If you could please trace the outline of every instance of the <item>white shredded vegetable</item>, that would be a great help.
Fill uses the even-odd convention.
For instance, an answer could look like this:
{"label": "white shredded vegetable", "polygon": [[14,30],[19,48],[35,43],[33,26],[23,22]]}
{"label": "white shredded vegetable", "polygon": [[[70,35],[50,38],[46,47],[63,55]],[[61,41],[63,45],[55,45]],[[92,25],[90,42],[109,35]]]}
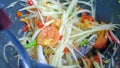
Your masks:
{"label": "white shredded vegetable", "polygon": [[43,47],[39,45],[37,51],[38,55],[37,53],[38,57],[38,60],[40,63],[47,64],[47,62],[44,55],[43,54]]}
{"label": "white shredded vegetable", "polygon": [[98,51],[97,50],[98,57],[99,55],[100,63],[100,67],[103,68],[104,68],[104,66],[102,60],[103,57],[102,57],[100,52]]}
{"label": "white shredded vegetable", "polygon": [[93,62],[93,63],[95,67],[96,68],[101,68],[98,62]]}
{"label": "white shredded vegetable", "polygon": [[11,3],[5,8],[10,8],[15,6],[19,1],[19,0],[16,1]]}

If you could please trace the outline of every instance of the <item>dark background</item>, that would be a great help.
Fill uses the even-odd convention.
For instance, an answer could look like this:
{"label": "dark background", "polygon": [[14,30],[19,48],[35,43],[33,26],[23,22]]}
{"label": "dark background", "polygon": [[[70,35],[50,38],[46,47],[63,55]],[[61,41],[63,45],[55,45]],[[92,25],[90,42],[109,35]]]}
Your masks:
{"label": "dark background", "polygon": [[[118,0],[96,0],[96,4],[95,2],[96,8],[96,18],[98,21],[102,21],[116,23],[120,23],[120,3],[119,5]],[[15,12],[22,7],[19,5],[23,2],[20,2],[12,8],[6,9],[6,5],[7,6],[12,2],[17,0],[0,0],[0,7],[3,8],[10,17],[12,21],[12,25],[11,25],[9,30],[18,38],[22,36],[18,35],[18,29],[19,29],[21,28],[23,24],[22,25],[16,17]],[[8,47],[6,51],[8,59],[9,59],[9,64],[4,61],[3,56],[3,52],[2,54],[3,48],[3,46],[9,41],[2,31],[0,31],[0,68],[17,68],[17,61],[16,63],[17,58],[12,57],[15,55],[13,54],[14,48],[10,48]],[[116,29],[115,32],[118,36],[120,39],[120,30],[118,29]],[[117,55],[116,56],[120,57],[120,53],[119,55],[120,49],[117,51]],[[118,59],[119,61],[120,59],[120,58]]]}

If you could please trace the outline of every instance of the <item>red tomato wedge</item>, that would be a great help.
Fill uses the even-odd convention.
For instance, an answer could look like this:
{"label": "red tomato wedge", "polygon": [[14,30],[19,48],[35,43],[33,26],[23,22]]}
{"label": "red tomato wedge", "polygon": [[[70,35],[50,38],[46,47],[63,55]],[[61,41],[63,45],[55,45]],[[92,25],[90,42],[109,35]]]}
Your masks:
{"label": "red tomato wedge", "polygon": [[55,46],[55,45],[59,40],[59,33],[58,29],[54,26],[48,26],[42,30],[41,31],[38,35],[37,38],[37,44],[45,46]]}
{"label": "red tomato wedge", "polygon": [[95,43],[94,48],[105,48],[106,46],[106,44],[108,40],[107,34],[108,36],[108,31],[100,31],[100,33],[98,35],[97,39]]}

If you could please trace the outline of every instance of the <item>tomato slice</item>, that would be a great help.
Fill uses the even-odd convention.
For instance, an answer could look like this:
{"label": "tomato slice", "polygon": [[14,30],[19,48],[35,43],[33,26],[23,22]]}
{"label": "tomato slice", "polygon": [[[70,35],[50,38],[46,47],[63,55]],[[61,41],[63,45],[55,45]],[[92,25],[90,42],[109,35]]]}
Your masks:
{"label": "tomato slice", "polygon": [[55,45],[59,40],[59,30],[54,26],[48,26],[42,30],[41,31],[38,35],[37,38],[37,44],[45,46],[55,46]]}
{"label": "tomato slice", "polygon": [[94,45],[95,48],[105,48],[106,46],[106,44],[108,40],[107,34],[108,36],[108,31],[100,31],[100,33],[99,33],[96,41]]}

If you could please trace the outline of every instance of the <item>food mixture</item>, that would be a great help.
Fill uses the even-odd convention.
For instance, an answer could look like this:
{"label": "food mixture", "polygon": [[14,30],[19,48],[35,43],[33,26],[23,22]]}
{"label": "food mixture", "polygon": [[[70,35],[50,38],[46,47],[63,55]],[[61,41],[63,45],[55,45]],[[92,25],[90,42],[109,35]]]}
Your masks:
{"label": "food mixture", "polygon": [[[118,28],[118,24],[107,23],[102,21],[100,22],[96,21],[95,16],[95,11],[94,0],[87,1],[75,0],[67,0],[63,2],[59,0],[19,0],[23,2],[24,2],[23,8],[19,9],[16,13],[17,18],[19,18],[20,22],[25,24],[24,25],[18,32],[19,33],[23,33],[23,35],[19,40],[30,56],[34,59],[41,63],[48,64],[56,67],[63,68],[105,68],[106,64],[110,67],[114,67],[116,66],[115,59],[113,58],[120,44],[119,39],[115,36],[114,32],[114,28]],[[113,46],[114,51],[112,52],[114,53],[110,55],[110,58],[106,58],[106,54],[111,46]],[[8,42],[4,48],[4,51],[7,46],[13,46],[12,42]],[[18,0],[8,6],[9,7],[7,8],[14,7],[13,4],[17,4]],[[7,62],[7,58],[4,52],[4,57]],[[104,52],[101,52],[102,49],[105,49]],[[85,6],[87,7],[82,7]]]}

